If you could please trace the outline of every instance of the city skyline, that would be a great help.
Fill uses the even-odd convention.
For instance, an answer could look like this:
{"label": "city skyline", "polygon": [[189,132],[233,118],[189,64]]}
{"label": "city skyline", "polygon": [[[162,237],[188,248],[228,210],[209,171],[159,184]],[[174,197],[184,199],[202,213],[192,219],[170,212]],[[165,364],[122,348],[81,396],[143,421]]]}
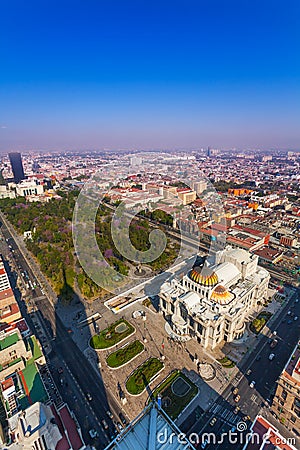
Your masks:
{"label": "city skyline", "polygon": [[155,2],[145,6],[137,2],[100,4],[93,1],[83,8],[80,2],[65,1],[46,7],[34,2],[24,5],[16,0],[13,5],[3,5],[1,31],[2,53],[5,64],[0,76],[1,113],[0,118],[0,152],[4,153],[9,151],[103,149],[199,148],[208,146],[220,148],[268,148],[300,149],[299,120],[300,116],[299,87],[300,64],[297,55],[300,39],[298,23],[299,5],[295,1],[273,4],[270,16],[271,2],[243,4],[233,1],[226,5],[219,1],[212,5],[196,2]]}

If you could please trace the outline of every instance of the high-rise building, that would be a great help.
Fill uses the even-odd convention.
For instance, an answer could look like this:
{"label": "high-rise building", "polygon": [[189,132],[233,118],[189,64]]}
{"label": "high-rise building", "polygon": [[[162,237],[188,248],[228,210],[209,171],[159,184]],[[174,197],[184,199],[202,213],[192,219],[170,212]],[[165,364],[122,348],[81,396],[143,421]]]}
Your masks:
{"label": "high-rise building", "polygon": [[127,426],[125,430],[112,441],[104,450],[120,450],[133,449],[146,450],[151,449],[162,450],[167,448],[169,450],[195,450],[193,443],[198,445],[201,441],[199,436],[195,432],[193,437],[191,434],[191,443],[187,438],[165,412],[161,407],[161,400],[158,399],[159,404],[151,403]]}
{"label": "high-rise building", "polygon": [[209,146],[207,150],[207,155],[208,157],[212,157],[218,155],[219,151],[216,149],[211,149]]}
{"label": "high-rise building", "polygon": [[21,154],[17,152],[12,152],[14,153],[9,153],[9,157],[11,165],[15,183],[18,183],[25,178],[22,161]]}

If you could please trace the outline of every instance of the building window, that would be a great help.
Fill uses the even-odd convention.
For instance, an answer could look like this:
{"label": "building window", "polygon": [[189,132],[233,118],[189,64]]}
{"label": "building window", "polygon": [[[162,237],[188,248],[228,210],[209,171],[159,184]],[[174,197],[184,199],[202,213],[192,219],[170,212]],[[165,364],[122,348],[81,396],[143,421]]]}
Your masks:
{"label": "building window", "polygon": [[296,397],[294,400],[294,407],[296,407],[300,409],[300,399],[299,401]]}
{"label": "building window", "polygon": [[291,415],[290,421],[294,423],[296,422],[296,417],[292,416]]}
{"label": "building window", "polygon": [[281,394],[281,396],[285,401],[287,397],[287,391],[283,390]]}
{"label": "building window", "polygon": [[300,419],[300,409],[296,408],[294,408],[294,411],[298,418],[299,417]]}

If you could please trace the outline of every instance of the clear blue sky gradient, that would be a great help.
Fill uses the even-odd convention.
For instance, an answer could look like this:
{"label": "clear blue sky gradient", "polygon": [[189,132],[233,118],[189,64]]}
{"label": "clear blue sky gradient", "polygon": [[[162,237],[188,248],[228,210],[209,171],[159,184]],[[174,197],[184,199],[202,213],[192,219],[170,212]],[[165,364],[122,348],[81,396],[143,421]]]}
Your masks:
{"label": "clear blue sky gradient", "polygon": [[127,148],[196,148],[208,146],[227,148],[300,148],[300,2],[287,0],[205,0],[161,1],[103,0],[33,0],[23,1],[11,0],[0,3],[0,35],[1,57],[0,84],[0,151],[40,149]]}

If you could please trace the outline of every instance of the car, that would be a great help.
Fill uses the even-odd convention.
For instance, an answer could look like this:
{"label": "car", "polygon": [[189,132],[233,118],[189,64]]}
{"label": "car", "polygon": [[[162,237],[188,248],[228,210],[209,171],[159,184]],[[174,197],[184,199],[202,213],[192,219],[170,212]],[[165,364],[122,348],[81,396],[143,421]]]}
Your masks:
{"label": "car", "polygon": [[271,348],[275,348],[278,343],[278,340],[277,339],[273,339],[270,345]]}
{"label": "car", "polygon": [[260,361],[261,359],[261,355],[259,355],[256,357],[256,361]]}
{"label": "car", "polygon": [[292,322],[292,320],[288,320],[288,322],[286,323],[291,324]]}
{"label": "car", "polygon": [[250,422],[251,419],[249,415],[248,416],[244,416],[243,419],[244,422],[247,422],[249,420]]}
{"label": "car", "polygon": [[238,406],[236,406],[233,412],[235,413],[233,414],[238,414],[238,413],[240,409],[240,407]]}
{"label": "car", "polygon": [[275,335],[277,335],[277,331],[273,331],[273,335],[277,336]]}
{"label": "car", "polygon": [[246,375],[250,375],[252,372],[251,368],[250,370],[249,368],[246,373]]}
{"label": "car", "polygon": [[62,374],[63,372],[63,368],[61,367],[60,366],[57,370],[59,374]]}
{"label": "car", "polygon": [[119,430],[120,431],[124,430],[123,429],[123,427],[121,423],[119,422],[117,422],[117,427]]}
{"label": "car", "polygon": [[287,315],[291,315],[291,311],[289,310],[287,313]]}
{"label": "car", "polygon": [[125,425],[127,424],[127,422],[123,414],[121,413],[120,412],[119,417],[120,419],[122,424]]}
{"label": "car", "polygon": [[217,420],[216,416],[215,418],[214,416],[210,422],[210,426],[214,426]]}
{"label": "car", "polygon": [[106,421],[103,419],[101,422],[103,426],[103,427],[106,431],[108,429],[108,425]]}
{"label": "car", "polygon": [[238,403],[241,397],[239,396],[241,395],[237,395],[234,399],[235,402]]}
{"label": "car", "polygon": [[91,438],[93,439],[97,437],[98,435],[97,431],[94,429],[90,429],[89,432]]}
{"label": "car", "polygon": [[231,428],[231,432],[234,433],[236,430],[236,426],[234,426]]}
{"label": "car", "polygon": [[237,395],[238,391],[238,390],[237,386],[233,391],[233,395]]}
{"label": "car", "polygon": [[250,388],[254,388],[254,387],[256,383],[255,381],[251,381],[250,386],[249,384]]}
{"label": "car", "polygon": [[107,410],[106,412],[107,416],[111,419],[113,419],[113,415],[110,410]]}
{"label": "car", "polygon": [[86,394],[88,400],[91,401],[92,401],[92,395],[89,393]]}
{"label": "car", "polygon": [[298,320],[298,316],[295,316],[294,319],[294,321],[297,321]]}
{"label": "car", "polygon": [[272,361],[274,359],[275,355],[276,354],[272,353],[269,355],[269,360]]}

